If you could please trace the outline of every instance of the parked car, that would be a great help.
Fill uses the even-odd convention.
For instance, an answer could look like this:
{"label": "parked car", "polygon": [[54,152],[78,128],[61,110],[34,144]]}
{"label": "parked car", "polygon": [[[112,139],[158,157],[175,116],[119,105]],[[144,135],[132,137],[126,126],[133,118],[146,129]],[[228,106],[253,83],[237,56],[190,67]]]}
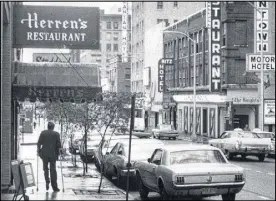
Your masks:
{"label": "parked car", "polygon": [[143,161],[139,161],[134,164],[136,171],[137,179],[137,183],[139,183],[139,194],[142,199],[147,199],[148,193],[151,191],[160,193],[163,200],[168,200],[175,197],[197,197],[197,198],[221,195],[223,200],[235,200],[235,195],[241,191],[245,183],[245,173],[243,168],[229,163],[223,154],[220,149],[205,145],[189,145],[185,146],[181,145],[171,145],[155,149],[147,162]]}
{"label": "parked car", "polygon": [[271,139],[272,146],[270,151],[269,154],[270,156],[274,156],[275,158],[275,133],[271,132],[263,131],[260,129],[253,129],[253,132],[257,133],[260,137],[264,138],[268,138]]}
{"label": "parked car", "polygon": [[80,154],[81,161],[82,160],[84,162],[93,161],[94,157],[94,150],[98,148],[100,143],[102,139],[103,138],[99,135],[95,135],[97,136],[88,136],[87,139],[87,156],[86,158],[85,147],[85,141],[83,137],[79,150]]}
{"label": "parked car", "polygon": [[75,132],[71,135],[71,136],[69,140],[69,152],[72,154],[79,154],[79,147],[81,144],[83,137],[83,132],[79,131]]}
{"label": "parked car", "polygon": [[[129,151],[129,144],[127,141],[123,141],[116,144],[111,151],[104,156],[103,164],[104,174],[109,178],[116,177],[116,182],[118,186],[123,185],[125,184],[125,180],[127,175],[127,167]],[[135,161],[145,160],[146,161],[148,157],[150,157],[151,154],[154,149],[163,147],[164,143],[158,140],[152,139],[134,139],[133,141],[132,139],[131,151],[130,178],[131,182],[135,182],[136,179],[135,174],[135,169],[132,168]]]}
{"label": "parked car", "polygon": [[[110,152],[117,143],[123,141],[129,141],[129,135],[116,135],[111,137],[109,136],[105,136],[105,139],[101,141],[98,148],[92,151],[94,152],[93,154],[95,158],[95,165],[98,171],[99,170],[100,172],[100,166],[103,162],[103,156],[108,152]],[[139,139],[135,136],[132,136],[132,139]]]}
{"label": "parked car", "polygon": [[179,135],[178,131],[175,130],[172,125],[168,124],[162,124],[158,125],[156,129],[152,129],[152,134],[153,138],[156,138],[161,139],[161,137],[166,137],[170,139],[174,139],[175,141],[176,137],[177,139]]}
{"label": "parked car", "polygon": [[209,145],[217,147],[221,149],[225,154],[229,160],[233,159],[234,156],[240,155],[244,159],[248,156],[250,155],[255,156],[259,158],[259,161],[264,161],[265,157],[269,152],[272,147],[271,141],[270,139],[262,138],[257,134],[253,132],[249,131],[239,131],[235,130],[233,131],[227,131],[223,132],[219,138],[215,139],[209,140]]}

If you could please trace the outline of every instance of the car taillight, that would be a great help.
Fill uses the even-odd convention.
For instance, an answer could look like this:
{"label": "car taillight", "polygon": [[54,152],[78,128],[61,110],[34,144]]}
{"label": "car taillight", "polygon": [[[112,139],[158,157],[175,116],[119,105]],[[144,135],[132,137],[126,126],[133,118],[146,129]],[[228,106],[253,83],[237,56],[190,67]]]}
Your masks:
{"label": "car taillight", "polygon": [[184,184],[185,182],[184,176],[176,176],[176,183],[179,184]]}
{"label": "car taillight", "polygon": [[243,175],[241,174],[237,175],[235,175],[235,182],[239,182],[243,181]]}
{"label": "car taillight", "polygon": [[242,142],[241,141],[237,141],[236,144],[235,148],[238,150],[241,148],[242,144]]}
{"label": "car taillight", "polygon": [[274,147],[272,143],[271,143],[269,147],[269,148],[272,152],[274,149]]}

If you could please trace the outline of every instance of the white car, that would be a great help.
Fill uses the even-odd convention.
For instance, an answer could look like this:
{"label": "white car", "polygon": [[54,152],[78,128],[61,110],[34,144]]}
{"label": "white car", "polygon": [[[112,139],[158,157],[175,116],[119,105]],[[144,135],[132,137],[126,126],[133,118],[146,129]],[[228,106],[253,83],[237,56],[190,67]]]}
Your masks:
{"label": "white car", "polygon": [[265,157],[269,152],[272,148],[272,144],[270,139],[261,138],[259,135],[253,132],[249,131],[243,131],[236,130],[232,131],[226,131],[222,133],[218,139],[209,140],[209,145],[214,146],[221,149],[225,154],[230,161],[234,156],[239,155],[241,155],[243,159],[250,155],[259,157],[259,161],[264,161]]}
{"label": "white car", "polygon": [[174,139],[174,140],[178,138],[179,134],[177,130],[174,129],[172,125],[168,124],[162,124],[158,125],[156,129],[152,129],[152,134],[153,138],[157,138],[160,139],[165,137],[170,139]]}
{"label": "white car", "polygon": [[185,146],[181,145],[169,145],[164,147],[156,149],[148,160],[149,161],[137,161],[134,165],[136,172],[137,180],[139,187],[139,194],[142,199],[147,199],[148,193],[151,191],[159,193],[163,200],[167,200],[179,197],[193,197],[197,198],[222,195],[223,200],[235,200],[235,195],[241,191],[245,183],[245,172],[243,168],[229,163],[223,154],[220,149],[205,145],[189,145]]}
{"label": "white car", "polygon": [[275,156],[275,133],[271,132],[263,131],[260,129],[256,129],[258,128],[254,129],[253,128],[253,132],[257,133],[260,137],[264,138],[268,138],[271,139],[272,147],[272,148],[269,153],[270,156]]}

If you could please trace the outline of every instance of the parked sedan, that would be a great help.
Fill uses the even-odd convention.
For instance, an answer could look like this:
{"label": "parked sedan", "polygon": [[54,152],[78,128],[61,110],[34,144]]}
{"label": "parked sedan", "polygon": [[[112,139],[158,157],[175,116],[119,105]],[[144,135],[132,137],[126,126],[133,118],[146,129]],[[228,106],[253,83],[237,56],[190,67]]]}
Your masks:
{"label": "parked sedan", "polygon": [[[105,136],[105,140],[102,140],[100,143],[98,148],[93,151],[94,152],[93,154],[95,158],[95,164],[96,168],[100,171],[100,166],[103,162],[103,156],[108,152],[113,149],[113,148],[118,142],[127,141],[128,143],[129,139],[129,135],[115,135],[111,137],[109,136]],[[132,136],[132,139],[139,139],[135,136]]]}
{"label": "parked sedan", "polygon": [[83,137],[83,132],[79,131],[75,132],[71,135],[71,136],[69,140],[69,152],[72,154],[79,154],[79,147],[81,144]]}
{"label": "parked sedan", "polygon": [[209,145],[217,147],[221,149],[225,154],[230,161],[234,156],[241,155],[244,160],[248,155],[250,155],[255,156],[259,158],[259,161],[264,161],[265,157],[269,152],[272,148],[272,144],[270,139],[262,138],[257,134],[253,132],[247,131],[238,131],[234,130],[234,131],[224,131],[218,139],[209,140]]}
{"label": "parked sedan", "polygon": [[181,145],[170,145],[162,148],[158,148],[153,151],[152,155],[147,162],[141,161],[135,163],[134,166],[136,170],[137,180],[139,184],[139,194],[142,199],[147,199],[148,193],[152,191],[160,193],[163,200],[167,200],[176,197],[198,197],[196,198],[222,195],[222,200],[235,200],[235,195],[241,191],[245,183],[245,173],[243,168],[229,163],[219,148],[203,145],[189,145],[185,146]]}
{"label": "parked sedan", "polygon": [[170,139],[174,139],[175,140],[179,135],[178,131],[175,130],[172,125],[168,124],[160,124],[162,125],[158,125],[156,129],[152,129],[152,134],[153,138],[156,138],[161,139],[161,137],[166,137]]}
{"label": "parked sedan", "polygon": [[85,140],[83,139],[80,146],[79,151],[80,149],[80,157],[83,162],[93,161],[94,157],[94,150],[98,148],[100,143],[102,139],[103,138],[99,135],[97,136],[88,136],[87,139],[87,155],[86,157],[85,148]]}
{"label": "parked sedan", "polygon": [[271,139],[272,146],[270,151],[269,154],[271,156],[275,156],[275,133],[271,132],[263,131],[260,129],[253,129],[253,132],[257,133],[260,137],[265,138]]}
{"label": "parked sedan", "polygon": [[[125,180],[127,175],[127,167],[129,151],[129,144],[127,141],[123,141],[116,144],[112,150],[104,157],[104,173],[108,178],[116,177],[116,182],[118,186],[124,184],[125,184]],[[132,139],[131,152],[131,157],[130,172],[131,180],[132,182],[136,180],[135,174],[135,170],[133,167],[134,162],[137,161],[145,160],[146,161],[148,157],[150,157],[151,154],[154,149],[163,147],[164,143],[158,140],[150,139],[134,139],[133,141]]]}

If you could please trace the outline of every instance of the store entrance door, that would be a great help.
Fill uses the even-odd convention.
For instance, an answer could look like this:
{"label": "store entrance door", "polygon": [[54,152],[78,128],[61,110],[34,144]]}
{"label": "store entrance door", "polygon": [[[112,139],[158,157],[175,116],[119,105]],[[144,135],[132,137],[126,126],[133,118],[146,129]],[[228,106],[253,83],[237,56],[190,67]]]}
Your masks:
{"label": "store entrance door", "polygon": [[241,128],[243,129],[247,123],[249,126],[249,115],[235,115],[234,118],[234,129],[237,128]]}

